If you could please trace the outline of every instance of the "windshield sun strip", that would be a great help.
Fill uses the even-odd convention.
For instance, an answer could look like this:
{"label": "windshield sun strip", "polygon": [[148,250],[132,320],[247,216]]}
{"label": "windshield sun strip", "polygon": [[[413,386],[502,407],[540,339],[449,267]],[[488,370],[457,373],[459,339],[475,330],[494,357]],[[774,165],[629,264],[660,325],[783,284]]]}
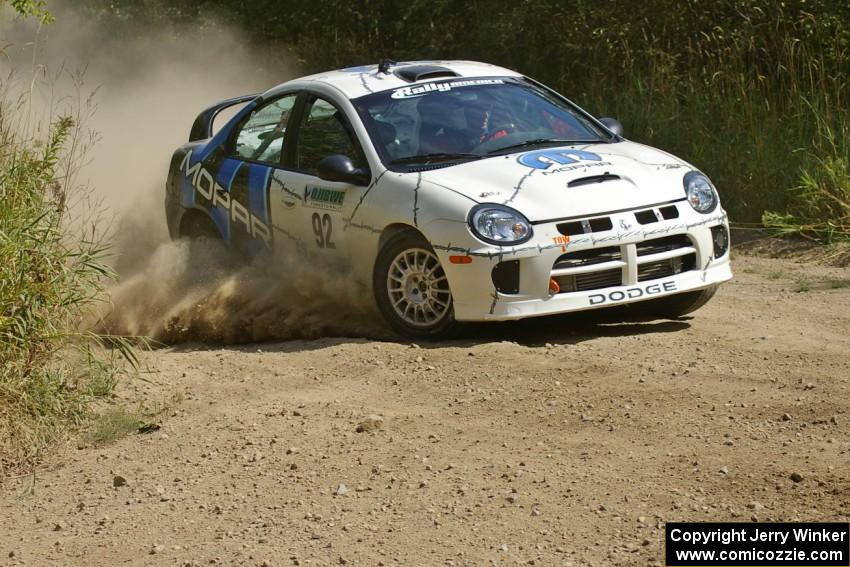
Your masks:
{"label": "windshield sun strip", "polygon": [[[619,136],[612,134],[599,124],[598,120],[564,96],[540,83],[524,76],[488,76],[484,77],[457,78],[431,81],[422,81],[406,86],[449,83],[461,80],[471,80],[498,79],[504,83],[528,89],[536,92],[538,96],[553,104],[552,99],[556,100],[586,128],[599,136],[596,140],[576,141],[575,144],[611,143],[622,140]],[[372,116],[368,107],[363,103],[368,99],[379,99],[379,95],[386,95],[400,88],[396,86],[379,91],[369,93],[350,100],[367,131],[371,142],[384,166],[390,169],[409,166],[406,164],[394,163],[374,125],[376,121]],[[413,167],[432,166],[446,167],[473,160],[469,158],[448,161],[444,163],[409,164]],[[505,154],[483,154],[479,159],[504,155]]]}

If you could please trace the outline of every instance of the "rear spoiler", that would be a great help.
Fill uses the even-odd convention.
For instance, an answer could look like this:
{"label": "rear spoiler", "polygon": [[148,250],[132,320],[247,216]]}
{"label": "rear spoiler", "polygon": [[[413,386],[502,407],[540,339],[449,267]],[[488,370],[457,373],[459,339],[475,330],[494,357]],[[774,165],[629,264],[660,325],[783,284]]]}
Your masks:
{"label": "rear spoiler", "polygon": [[251,94],[225,100],[220,102],[215,105],[208,108],[199,114],[192,125],[189,138],[190,142],[211,138],[214,119],[221,111],[227,108],[254,100],[260,94]]}

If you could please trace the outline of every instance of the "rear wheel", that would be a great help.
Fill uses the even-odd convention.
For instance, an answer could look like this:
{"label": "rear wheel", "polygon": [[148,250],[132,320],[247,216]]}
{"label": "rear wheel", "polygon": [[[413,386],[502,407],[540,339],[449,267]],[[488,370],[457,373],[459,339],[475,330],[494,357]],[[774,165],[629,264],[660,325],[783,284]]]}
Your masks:
{"label": "rear wheel", "polygon": [[193,271],[197,272],[199,278],[220,273],[233,271],[246,263],[238,255],[223,239],[218,229],[210,218],[194,211],[182,221],[180,228],[180,240],[187,242],[189,247],[189,261]]}
{"label": "rear wheel", "polygon": [[391,238],[378,254],[373,275],[373,286],[376,302],[383,316],[397,332],[406,336],[422,339],[446,338],[456,332],[458,325],[454,318],[452,297],[445,272],[431,246],[420,234],[414,231],[404,231]]}
{"label": "rear wheel", "polygon": [[646,316],[675,319],[692,312],[705,305],[716,293],[718,286],[715,285],[704,289],[677,294],[666,297],[641,302],[627,305],[630,311],[641,316]]}
{"label": "rear wheel", "polygon": [[194,241],[202,244],[211,241],[222,241],[221,235],[211,219],[207,216],[196,211],[189,211],[180,226],[180,237]]}

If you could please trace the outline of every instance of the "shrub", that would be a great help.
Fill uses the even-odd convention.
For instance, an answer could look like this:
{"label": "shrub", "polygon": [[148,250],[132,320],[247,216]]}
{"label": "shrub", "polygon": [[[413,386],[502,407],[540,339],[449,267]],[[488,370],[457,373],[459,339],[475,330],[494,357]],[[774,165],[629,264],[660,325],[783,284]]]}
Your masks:
{"label": "shrub", "polygon": [[804,171],[820,181],[822,189],[808,195],[831,195],[819,174],[848,152],[831,145],[821,124],[828,124],[836,139],[850,139],[850,74],[847,62],[850,51],[850,3],[831,0],[722,0],[717,2],[664,0],[588,2],[494,0],[484,3],[459,0],[430,0],[304,3],[293,0],[280,0],[272,12],[265,0],[218,1],[206,0],[82,0],[83,8],[117,34],[144,33],[144,24],[208,26],[215,17],[246,29],[246,39],[260,46],[257,65],[273,65],[285,51],[273,46],[286,42],[303,70],[310,72],[393,59],[479,59],[516,69],[552,86],[598,116],[616,116],[624,124],[627,138],[665,149],[693,163],[713,179],[734,222],[759,222],[766,211],[826,225],[836,220],[807,214],[831,214],[826,207],[804,213],[798,187]]}
{"label": "shrub", "polygon": [[[0,471],[36,461],[46,445],[77,425],[87,416],[91,401],[113,390],[121,359],[136,360],[127,343],[80,330],[82,320],[94,304],[103,298],[104,282],[113,275],[104,262],[105,247],[101,244],[96,227],[75,225],[70,212],[74,190],[71,185],[74,149],[79,131],[70,117],[57,118],[40,137],[21,118],[28,106],[27,96],[12,98],[0,97],[0,272]],[[104,348],[106,340],[117,348]]]}

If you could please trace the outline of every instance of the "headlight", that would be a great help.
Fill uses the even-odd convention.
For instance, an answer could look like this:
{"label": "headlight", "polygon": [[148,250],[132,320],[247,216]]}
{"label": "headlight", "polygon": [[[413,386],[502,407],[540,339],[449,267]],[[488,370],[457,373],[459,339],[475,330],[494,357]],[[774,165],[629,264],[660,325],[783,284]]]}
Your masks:
{"label": "headlight", "polygon": [[513,245],[525,242],[532,237],[532,227],[528,220],[520,213],[508,207],[494,204],[481,204],[473,208],[469,217],[469,224],[475,236],[488,243],[500,245]]}
{"label": "headlight", "polygon": [[702,173],[695,171],[690,171],[684,176],[683,183],[688,201],[694,210],[700,213],[706,214],[711,212],[717,207],[718,201],[716,190],[708,178]]}

